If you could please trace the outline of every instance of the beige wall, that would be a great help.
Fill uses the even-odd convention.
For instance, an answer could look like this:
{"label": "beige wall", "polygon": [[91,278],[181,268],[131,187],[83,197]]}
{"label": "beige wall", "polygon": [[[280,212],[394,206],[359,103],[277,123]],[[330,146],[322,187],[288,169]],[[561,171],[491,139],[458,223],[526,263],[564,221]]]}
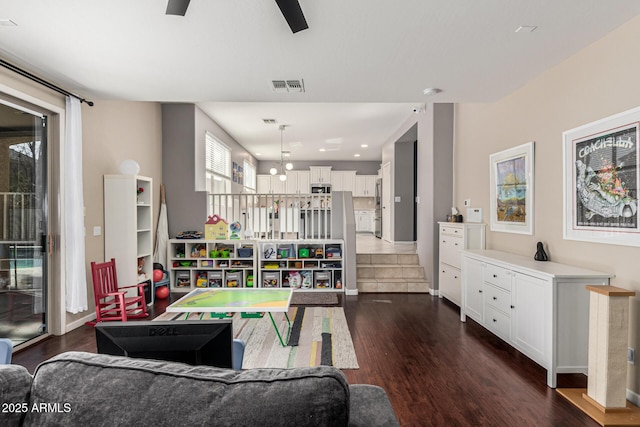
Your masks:
{"label": "beige wall", "polygon": [[[140,166],[139,175],[153,178],[154,230],[157,223],[160,196],[162,148],[161,108],[160,103],[94,100],[96,105],[92,108],[83,103],[82,111],[83,133],[83,174],[86,236],[85,240],[86,254],[87,283],[89,290],[89,311],[93,312],[93,293],[89,262],[104,260],[103,174],[120,174],[119,167],[122,161],[129,159],[137,161]],[[67,324],[85,316],[89,312],[73,315],[67,312]],[[103,233],[99,236],[93,236],[94,226],[100,226]]]}
{"label": "beige wall", "polygon": [[[638,268],[640,248],[563,240],[563,199],[562,132],[640,105],[640,58],[637,44],[640,39],[640,18],[636,18],[503,99],[491,104],[459,104],[456,109],[455,188],[455,205],[462,208],[464,199],[471,198],[473,207],[484,208],[484,220],[488,223],[489,201],[489,154],[535,140],[535,234],[530,236],[488,231],[486,247],[527,255],[533,257],[537,241],[543,241],[549,248],[548,253],[553,261],[614,273],[613,285],[640,292],[640,276]],[[632,299],[630,315],[630,346],[637,348],[640,341],[640,303],[638,297]],[[628,389],[640,393],[640,371],[629,365]]]}

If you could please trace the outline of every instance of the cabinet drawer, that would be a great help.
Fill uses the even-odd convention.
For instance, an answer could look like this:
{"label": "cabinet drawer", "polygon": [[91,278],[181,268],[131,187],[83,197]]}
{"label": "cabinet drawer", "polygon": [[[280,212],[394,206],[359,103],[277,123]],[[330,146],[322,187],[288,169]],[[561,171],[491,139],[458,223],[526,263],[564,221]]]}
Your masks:
{"label": "cabinet drawer", "polygon": [[510,340],[511,321],[511,317],[497,310],[493,307],[489,305],[485,305],[485,326],[494,332],[499,336],[504,339],[508,341]]}
{"label": "cabinet drawer", "polygon": [[511,307],[511,293],[506,291],[500,288],[487,284],[484,287],[484,293],[485,303],[505,313],[510,313]]}
{"label": "cabinet drawer", "polygon": [[463,227],[459,227],[446,225],[441,225],[441,234],[445,234],[450,235],[463,237],[464,235],[464,229]]}
{"label": "cabinet drawer", "polygon": [[454,303],[459,306],[461,305],[461,271],[458,269],[442,263],[440,264],[439,279],[439,290],[442,295],[443,296]]}
{"label": "cabinet drawer", "polygon": [[461,251],[463,248],[463,238],[455,236],[442,235],[440,238],[440,261],[455,267],[460,268],[461,266]]}
{"label": "cabinet drawer", "polygon": [[490,264],[486,264],[483,277],[484,281],[495,285],[504,289],[509,292],[511,291],[511,275],[510,271],[504,268],[500,267]]}

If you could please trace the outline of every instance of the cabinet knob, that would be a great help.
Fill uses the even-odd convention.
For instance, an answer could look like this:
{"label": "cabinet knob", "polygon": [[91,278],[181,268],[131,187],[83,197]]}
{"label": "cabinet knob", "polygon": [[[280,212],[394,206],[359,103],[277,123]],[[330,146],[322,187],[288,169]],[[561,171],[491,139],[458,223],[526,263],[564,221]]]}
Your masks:
{"label": "cabinet knob", "polygon": [[493,298],[494,301],[498,299],[497,298],[495,295]]}
{"label": "cabinet knob", "polygon": [[443,273],[445,273],[444,269],[442,272]]}
{"label": "cabinet knob", "polygon": [[511,305],[510,308],[513,309],[516,307],[513,305]]}
{"label": "cabinet knob", "polygon": [[455,246],[458,246],[458,243],[454,243]]}
{"label": "cabinet knob", "polygon": [[455,279],[459,278],[457,277],[459,276],[454,276]]}
{"label": "cabinet knob", "polygon": [[497,275],[495,274],[493,274],[493,278],[497,278]]}
{"label": "cabinet knob", "polygon": [[493,318],[493,320],[492,318],[493,322],[497,322],[497,319]]}
{"label": "cabinet knob", "polygon": [[480,289],[480,290],[477,291],[480,293],[484,292]]}

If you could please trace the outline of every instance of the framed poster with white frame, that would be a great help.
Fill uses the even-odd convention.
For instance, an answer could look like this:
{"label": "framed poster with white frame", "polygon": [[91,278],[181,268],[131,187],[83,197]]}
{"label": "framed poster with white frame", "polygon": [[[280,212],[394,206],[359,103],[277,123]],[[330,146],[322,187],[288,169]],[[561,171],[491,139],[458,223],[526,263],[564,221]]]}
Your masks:
{"label": "framed poster with white frame", "polygon": [[640,222],[638,218],[638,189],[640,185],[638,158],[638,135],[640,128],[640,107],[563,132],[564,198],[564,209],[563,239],[632,246],[640,246]]}
{"label": "framed poster with white frame", "polygon": [[533,235],[534,221],[534,141],[490,155],[490,229],[494,231]]}

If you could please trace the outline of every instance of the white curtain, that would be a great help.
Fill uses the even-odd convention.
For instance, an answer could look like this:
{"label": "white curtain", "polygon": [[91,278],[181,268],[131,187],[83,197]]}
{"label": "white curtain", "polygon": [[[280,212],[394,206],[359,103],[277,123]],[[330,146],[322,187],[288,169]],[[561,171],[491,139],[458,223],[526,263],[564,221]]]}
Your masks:
{"label": "white curtain", "polygon": [[74,314],[88,309],[85,258],[85,232],[83,211],[84,207],[83,195],[82,152],[82,138],[81,103],[77,98],[68,96],[66,100],[66,135],[64,143],[64,177],[63,181],[64,189],[64,226],[66,294],[66,311]]}

